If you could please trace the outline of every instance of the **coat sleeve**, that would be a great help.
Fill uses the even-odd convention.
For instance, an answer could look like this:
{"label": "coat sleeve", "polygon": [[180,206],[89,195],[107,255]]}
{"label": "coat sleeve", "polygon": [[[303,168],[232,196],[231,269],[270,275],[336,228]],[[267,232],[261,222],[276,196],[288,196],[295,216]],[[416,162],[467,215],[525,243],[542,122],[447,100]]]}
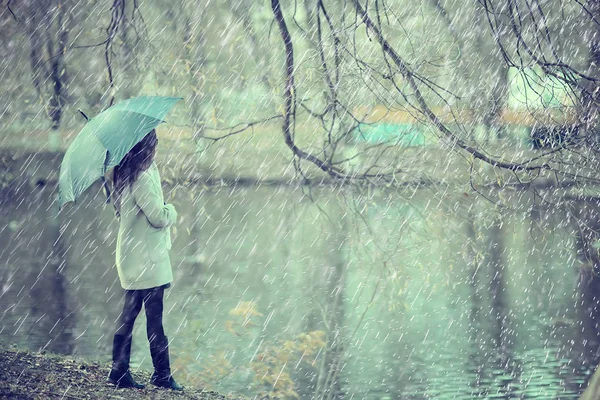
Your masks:
{"label": "coat sleeve", "polygon": [[163,203],[159,195],[152,190],[152,186],[151,177],[147,174],[141,173],[132,188],[135,202],[145,215],[149,223],[156,228],[162,228],[167,227],[175,223],[177,218],[177,213],[173,205]]}

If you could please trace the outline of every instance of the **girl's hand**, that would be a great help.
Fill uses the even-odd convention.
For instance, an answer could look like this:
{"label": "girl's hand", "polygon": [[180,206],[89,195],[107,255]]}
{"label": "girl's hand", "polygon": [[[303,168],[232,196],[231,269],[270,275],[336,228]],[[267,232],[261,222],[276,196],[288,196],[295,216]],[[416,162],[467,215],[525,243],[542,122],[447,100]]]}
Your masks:
{"label": "girl's hand", "polygon": [[170,225],[176,224],[178,215],[176,210],[173,204],[167,203],[165,203],[165,209],[166,207],[169,211],[169,216],[170,222],[169,226]]}

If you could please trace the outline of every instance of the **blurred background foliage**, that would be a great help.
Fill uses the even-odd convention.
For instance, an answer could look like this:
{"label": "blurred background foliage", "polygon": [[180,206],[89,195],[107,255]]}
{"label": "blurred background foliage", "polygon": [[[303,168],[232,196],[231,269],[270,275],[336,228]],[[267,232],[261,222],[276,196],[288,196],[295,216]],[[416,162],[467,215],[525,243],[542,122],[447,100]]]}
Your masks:
{"label": "blurred background foliage", "polygon": [[[598,8],[594,2],[507,0],[482,1],[432,0],[250,2],[246,1],[25,0],[5,2],[0,10],[0,115],[2,119],[2,178],[2,222],[11,240],[1,243],[0,256],[12,267],[0,271],[1,301],[6,303],[0,335],[29,347],[90,356],[107,355],[120,290],[111,271],[114,220],[102,196],[89,192],[66,226],[51,225],[51,158],[44,151],[64,150],[85,122],[78,109],[92,117],[116,101],[143,94],[185,97],[159,131],[159,158],[167,196],[181,211],[177,229],[173,231],[177,291],[170,291],[168,321],[174,335],[173,365],[191,383],[269,398],[360,398],[527,397],[565,398],[578,396],[598,361],[600,203],[597,197],[598,103]],[[145,338],[138,322],[137,355]],[[89,209],[104,211],[90,222]],[[10,184],[21,177],[31,185]],[[149,361],[138,355],[139,366]]]}

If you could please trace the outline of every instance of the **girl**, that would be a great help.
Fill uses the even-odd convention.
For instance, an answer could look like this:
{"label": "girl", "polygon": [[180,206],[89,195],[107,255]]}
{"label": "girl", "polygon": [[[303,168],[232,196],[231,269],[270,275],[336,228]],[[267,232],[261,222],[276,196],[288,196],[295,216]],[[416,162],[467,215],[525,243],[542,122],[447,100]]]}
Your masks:
{"label": "girl", "polygon": [[114,204],[116,216],[120,223],[117,240],[116,253],[116,263],[120,282],[125,291],[124,307],[113,340],[113,365],[107,381],[119,387],[131,387],[140,389],[145,387],[136,382],[131,375],[129,368],[133,326],[139,312],[144,304],[147,320],[147,334],[154,370],[150,382],[156,386],[179,390],[184,389],[171,377],[168,346],[168,341],[163,329],[162,320],[164,291],[173,279],[168,251],[171,247],[170,226],[176,222],[177,213],[173,205],[164,203],[159,173],[154,158],[158,140],[154,129],[132,149],[114,169]]}

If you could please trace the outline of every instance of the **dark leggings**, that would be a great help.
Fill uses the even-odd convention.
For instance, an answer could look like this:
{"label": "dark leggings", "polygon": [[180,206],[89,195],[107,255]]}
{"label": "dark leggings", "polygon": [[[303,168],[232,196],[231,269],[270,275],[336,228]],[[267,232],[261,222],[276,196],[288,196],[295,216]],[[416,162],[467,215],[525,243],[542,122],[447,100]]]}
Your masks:
{"label": "dark leggings", "polygon": [[160,341],[165,336],[162,321],[164,286],[149,289],[135,290],[126,290],[123,311],[120,317],[120,323],[117,329],[116,333],[127,337],[131,337],[135,321],[140,311],[143,303],[144,304],[147,321],[147,334],[150,345],[156,340]]}

